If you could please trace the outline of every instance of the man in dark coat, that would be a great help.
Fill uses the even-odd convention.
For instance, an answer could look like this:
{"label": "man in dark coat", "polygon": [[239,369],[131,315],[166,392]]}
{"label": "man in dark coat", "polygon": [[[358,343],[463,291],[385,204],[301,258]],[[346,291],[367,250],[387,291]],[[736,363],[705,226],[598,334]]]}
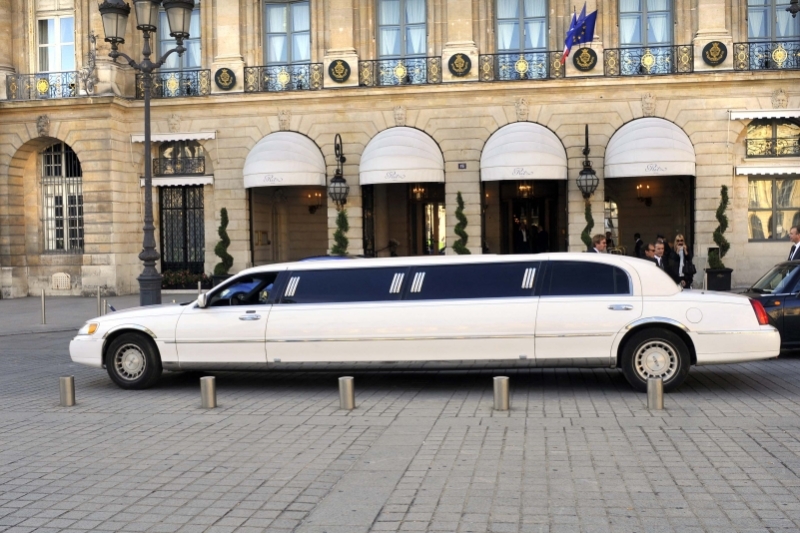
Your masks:
{"label": "man in dark coat", "polygon": [[641,238],[640,233],[635,233],[634,238],[635,236],[635,242],[634,257],[644,258],[644,254],[643,250],[644,244]]}

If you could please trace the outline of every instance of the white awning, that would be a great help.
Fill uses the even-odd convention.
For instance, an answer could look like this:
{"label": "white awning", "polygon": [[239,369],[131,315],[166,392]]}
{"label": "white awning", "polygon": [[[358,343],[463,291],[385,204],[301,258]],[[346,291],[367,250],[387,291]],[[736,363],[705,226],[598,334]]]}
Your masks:
{"label": "white awning", "polygon": [[[213,185],[214,178],[212,174],[211,176],[183,176],[153,177],[152,180],[152,186],[157,187],[197,186],[200,185]],[[140,186],[144,188],[144,178],[140,178]]]}
{"label": "white awning", "polygon": [[269,134],[260,140],[247,155],[243,171],[245,188],[272,186],[326,186],[326,165],[321,150],[311,139],[299,133],[281,131]]}
{"label": "white awning", "polygon": [[736,120],[770,119],[781,118],[800,118],[800,109],[763,109],[761,110],[754,110],[730,111],[730,120]]}
{"label": "white awning", "polygon": [[561,142],[554,133],[541,125],[530,122],[518,122],[502,127],[489,138],[482,152],[481,159],[481,181],[517,180],[567,180],[567,159],[565,150]]}
{"label": "white awning", "polygon": [[790,165],[786,164],[782,166],[737,166],[735,174],[738,175],[771,175],[794,174],[800,174],[800,165],[797,161]]}
{"label": "white awning", "polygon": [[660,118],[649,117],[635,120],[624,125],[610,139],[605,154],[605,178],[612,178],[695,175],[695,155],[692,143],[684,131],[671,122]]}
{"label": "white awning", "polygon": [[374,137],[367,145],[362,155],[359,169],[360,175],[360,185],[367,185],[389,183],[444,182],[444,163],[441,151],[432,138],[420,130],[408,127],[395,127],[383,131]]}
{"label": "white awning", "polygon": [[[157,142],[187,141],[194,140],[207,140],[216,139],[216,131],[209,131],[205,132],[168,133],[151,134],[151,142]],[[131,134],[131,143],[140,143],[144,142],[144,134]]]}

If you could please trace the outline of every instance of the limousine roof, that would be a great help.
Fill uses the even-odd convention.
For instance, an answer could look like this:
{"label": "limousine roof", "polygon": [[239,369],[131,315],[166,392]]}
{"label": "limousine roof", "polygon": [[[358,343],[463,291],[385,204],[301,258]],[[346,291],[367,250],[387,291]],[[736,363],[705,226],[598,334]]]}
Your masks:
{"label": "limousine roof", "polygon": [[635,293],[646,294],[652,296],[669,296],[677,293],[681,290],[668,275],[653,263],[642,259],[612,254],[556,252],[556,253],[501,255],[492,254],[470,255],[444,255],[378,258],[355,258],[347,260],[325,260],[278,263],[250,268],[240,273],[269,272],[290,270],[296,271],[382,267],[409,267],[413,266],[510,262],[551,261],[582,261],[609,264],[621,267],[631,274]]}

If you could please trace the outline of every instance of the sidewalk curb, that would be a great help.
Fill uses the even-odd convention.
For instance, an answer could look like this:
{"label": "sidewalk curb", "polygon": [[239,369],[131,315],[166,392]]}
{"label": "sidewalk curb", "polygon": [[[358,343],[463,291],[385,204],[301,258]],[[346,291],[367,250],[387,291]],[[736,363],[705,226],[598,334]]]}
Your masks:
{"label": "sidewalk curb", "polygon": [[67,327],[54,329],[40,330],[32,330],[16,332],[8,333],[0,333],[0,338],[5,337],[12,336],[25,335],[38,334],[57,333],[73,331],[77,333],[78,329],[80,329],[80,326],[76,326],[74,327]]}

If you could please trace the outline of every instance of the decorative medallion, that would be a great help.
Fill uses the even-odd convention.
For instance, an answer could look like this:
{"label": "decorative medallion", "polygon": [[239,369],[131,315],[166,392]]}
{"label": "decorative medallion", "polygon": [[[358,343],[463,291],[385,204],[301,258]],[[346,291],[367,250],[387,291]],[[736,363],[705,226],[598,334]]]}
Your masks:
{"label": "decorative medallion", "polygon": [[471,59],[465,54],[461,53],[457,53],[450,57],[448,64],[448,68],[451,74],[456,77],[465,77],[471,72]]}
{"label": "decorative medallion", "polygon": [[582,48],[573,56],[573,63],[576,69],[582,72],[587,72],[592,70],[596,66],[598,59],[596,52],[590,48]]}
{"label": "decorative medallion", "polygon": [[645,69],[648,74],[649,74],[651,70],[656,63],[656,57],[652,53],[649,48],[647,48],[641,58],[641,64]]}
{"label": "decorative medallion", "polygon": [[214,78],[216,84],[219,89],[227,91],[233,89],[236,84],[236,76],[234,72],[228,68],[221,68],[216,71]]}
{"label": "decorative medallion", "polygon": [[395,76],[398,79],[404,79],[407,73],[407,70],[405,66],[402,62],[398,62],[393,71]]}
{"label": "decorative medallion", "polygon": [[285,87],[291,80],[291,76],[289,72],[283,67],[279,73],[278,72],[277,79],[278,84],[282,87]]}
{"label": "decorative medallion", "polygon": [[727,48],[725,44],[719,41],[711,41],[703,47],[702,56],[705,63],[711,66],[717,66],[723,63],[727,57]]}
{"label": "decorative medallion", "polygon": [[782,68],[784,64],[788,58],[788,51],[784,48],[782,43],[777,43],[778,45],[772,53],[772,59],[776,64],[778,68]]}
{"label": "decorative medallion", "polygon": [[328,68],[328,74],[333,81],[337,83],[344,83],[349,79],[351,72],[351,67],[347,61],[338,59],[332,61]]}
{"label": "decorative medallion", "polygon": [[39,78],[36,84],[36,88],[39,94],[45,94],[49,91],[50,85],[49,81],[45,78]]}
{"label": "decorative medallion", "polygon": [[523,56],[520,57],[515,63],[514,67],[516,72],[520,74],[524,74],[528,71],[529,65]]}
{"label": "decorative medallion", "polygon": [[176,93],[180,86],[179,80],[175,75],[171,75],[166,82],[165,86],[169,91],[172,94]]}

